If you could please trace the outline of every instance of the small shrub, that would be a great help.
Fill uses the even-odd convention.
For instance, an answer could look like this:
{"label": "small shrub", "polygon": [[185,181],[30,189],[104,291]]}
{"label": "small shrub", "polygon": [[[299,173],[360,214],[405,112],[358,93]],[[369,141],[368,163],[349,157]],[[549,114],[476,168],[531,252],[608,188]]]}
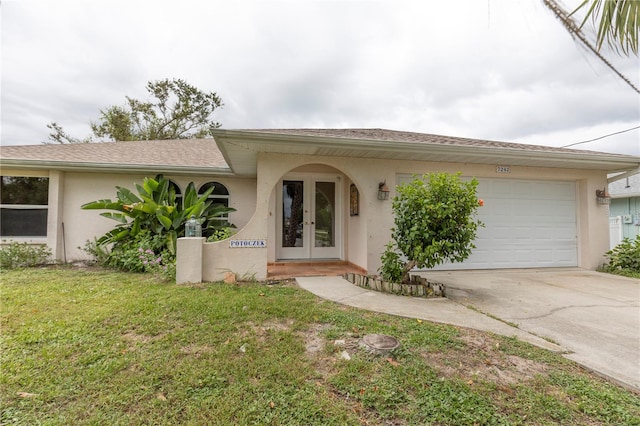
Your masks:
{"label": "small shrub", "polygon": [[640,273],[640,234],[633,240],[626,238],[618,245],[606,253],[609,261],[605,269],[607,272],[616,272],[627,271],[636,273]]}
{"label": "small shrub", "polygon": [[31,245],[24,243],[12,242],[11,244],[1,249],[0,250],[0,268],[5,269],[13,269],[38,266],[48,263],[48,260],[52,254],[51,250],[45,245]]}
{"label": "small shrub", "polygon": [[230,227],[224,227],[226,228],[216,229],[212,229],[211,231],[211,235],[207,238],[207,242],[214,242],[219,241],[230,238],[232,235],[232,228]]}
{"label": "small shrub", "polygon": [[98,245],[96,240],[94,237],[94,241],[87,240],[84,247],[78,247],[78,249],[81,249],[91,256],[92,256],[94,262],[100,265],[106,265],[109,257],[109,250],[103,246]]}
{"label": "small shrub", "polygon": [[135,237],[116,242],[109,252],[104,245],[88,242],[85,246],[84,250],[93,256],[97,263],[103,266],[110,267],[124,271],[133,272],[152,273],[160,275],[168,279],[175,278],[175,256],[166,248],[164,238],[160,235],[152,235],[149,231],[143,230],[136,235]]}
{"label": "small shrub", "polygon": [[475,247],[474,242],[479,227],[484,225],[475,216],[477,209],[485,203],[476,196],[478,181],[474,178],[468,181],[463,181],[460,173],[453,174],[443,173],[430,173],[421,177],[415,176],[412,182],[397,187],[397,195],[391,203],[394,216],[394,226],[391,231],[393,240],[386,247],[385,253],[382,255],[380,272],[385,281],[409,283],[411,270],[415,267],[422,268],[432,268],[447,261],[452,262],[461,262],[468,258]]}
{"label": "small shrub", "polygon": [[404,270],[402,258],[400,254],[394,249],[393,243],[389,242],[386,247],[386,248],[381,257],[381,262],[382,264],[380,270],[382,276],[386,281],[391,282],[398,283],[402,281]]}

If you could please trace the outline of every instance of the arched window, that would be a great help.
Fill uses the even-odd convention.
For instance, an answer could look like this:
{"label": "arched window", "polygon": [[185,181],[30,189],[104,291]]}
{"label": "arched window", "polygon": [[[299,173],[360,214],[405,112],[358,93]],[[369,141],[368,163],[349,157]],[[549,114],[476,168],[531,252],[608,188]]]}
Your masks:
{"label": "arched window", "polygon": [[[212,205],[221,205],[225,207],[229,207],[229,198],[230,198],[228,189],[222,184],[218,182],[212,181],[213,182],[208,182],[202,185],[197,193],[200,195],[207,191],[208,189],[212,187],[214,188],[213,192],[209,195],[208,199],[212,201]],[[220,215],[219,220],[223,221],[228,220],[228,214],[225,214],[221,216]]]}
{"label": "arched window", "polygon": [[169,180],[169,189],[171,192],[172,188],[175,193],[176,204],[181,206],[183,196],[180,188],[177,183],[176,184],[173,180]]}

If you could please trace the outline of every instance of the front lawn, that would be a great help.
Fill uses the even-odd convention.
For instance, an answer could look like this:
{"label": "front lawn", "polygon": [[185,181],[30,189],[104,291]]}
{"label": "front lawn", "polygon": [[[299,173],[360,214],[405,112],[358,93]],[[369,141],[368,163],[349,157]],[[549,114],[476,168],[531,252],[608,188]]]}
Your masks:
{"label": "front lawn", "polygon": [[[563,357],[514,340],[470,330],[358,310],[323,301],[289,283],[268,286],[261,284],[209,284],[182,286],[159,281],[147,275],[61,268],[48,268],[1,272],[1,329],[0,424],[98,424],[291,425],[534,424],[640,424],[640,397],[588,373]],[[401,340],[401,347],[389,357],[371,355],[358,346],[359,337],[369,333],[391,334]],[[351,359],[341,359],[345,351]]]}

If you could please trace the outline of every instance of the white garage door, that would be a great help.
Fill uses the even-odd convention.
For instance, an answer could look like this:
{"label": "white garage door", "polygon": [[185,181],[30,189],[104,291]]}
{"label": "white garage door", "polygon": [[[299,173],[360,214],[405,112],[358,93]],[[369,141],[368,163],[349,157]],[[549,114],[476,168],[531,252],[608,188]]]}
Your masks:
{"label": "white garage door", "polygon": [[[495,179],[479,179],[478,196],[484,200],[484,206],[478,209],[478,217],[486,226],[478,230],[478,237],[475,242],[476,248],[465,262],[441,265],[435,269],[484,269],[505,268],[566,267],[577,266],[576,199],[574,182]],[[412,180],[410,176],[402,175],[398,177],[398,184]]]}

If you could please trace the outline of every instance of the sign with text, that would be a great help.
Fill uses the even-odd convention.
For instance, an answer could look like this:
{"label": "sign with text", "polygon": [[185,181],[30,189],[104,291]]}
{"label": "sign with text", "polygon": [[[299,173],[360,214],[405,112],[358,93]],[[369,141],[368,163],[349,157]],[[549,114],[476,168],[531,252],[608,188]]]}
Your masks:
{"label": "sign with text", "polygon": [[230,248],[267,248],[266,239],[251,239],[249,240],[230,240],[229,245],[230,243]]}

